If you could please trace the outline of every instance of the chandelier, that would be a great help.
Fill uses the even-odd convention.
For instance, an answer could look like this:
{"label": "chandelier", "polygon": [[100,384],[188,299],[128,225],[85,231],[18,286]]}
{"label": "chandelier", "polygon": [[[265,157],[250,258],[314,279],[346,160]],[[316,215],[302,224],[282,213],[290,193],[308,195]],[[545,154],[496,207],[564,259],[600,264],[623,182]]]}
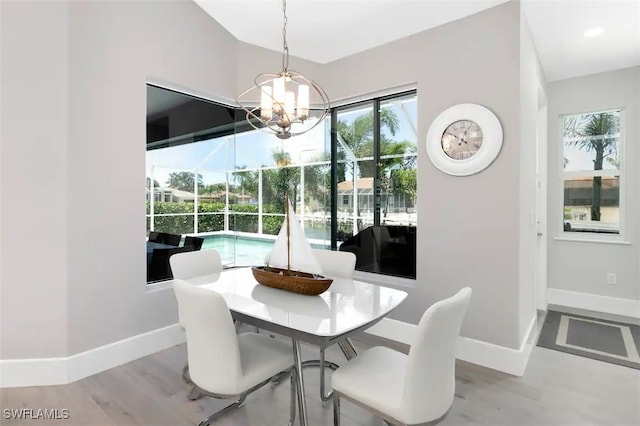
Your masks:
{"label": "chandelier", "polygon": [[[276,74],[272,73],[263,73],[256,76],[254,80],[254,85],[240,94],[237,98],[237,103],[246,113],[246,119],[253,128],[275,135],[282,140],[308,132],[320,123],[329,112],[330,102],[326,92],[314,81],[295,71],[289,69],[289,55],[286,34],[287,17],[286,12],[286,0],[283,0],[283,44],[282,71]],[[302,127],[310,112],[310,89],[313,89],[312,96],[321,100],[322,113],[314,125],[306,128]],[[260,106],[255,106],[258,90],[260,94]],[[293,125],[298,125],[299,130],[292,128]],[[253,99],[253,103],[247,99]]]}

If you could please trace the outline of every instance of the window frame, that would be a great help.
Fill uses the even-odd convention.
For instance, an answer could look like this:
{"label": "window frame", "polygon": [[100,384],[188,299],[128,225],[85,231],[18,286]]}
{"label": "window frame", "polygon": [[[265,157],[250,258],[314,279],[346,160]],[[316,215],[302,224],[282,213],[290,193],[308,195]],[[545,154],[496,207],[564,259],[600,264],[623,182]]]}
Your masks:
{"label": "window frame", "polygon": [[[558,141],[558,156],[559,184],[558,199],[560,211],[558,217],[557,235],[563,240],[619,243],[625,241],[626,231],[626,211],[627,207],[626,192],[626,157],[625,153],[626,137],[626,107],[615,107],[560,114],[558,118]],[[619,161],[619,169],[585,170],[564,171],[564,152],[565,148],[564,133],[564,121],[566,117],[613,112],[619,112],[620,117],[619,145],[618,149]],[[565,180],[581,177],[597,177],[595,176],[610,177],[619,176],[619,214],[618,233],[607,233],[568,231],[564,229],[564,206]]]}
{"label": "window frame", "polygon": [[[337,214],[338,206],[344,206],[338,197],[337,184],[338,146],[338,113],[371,105],[373,116],[373,146],[372,159],[378,165],[381,160],[380,150],[381,134],[380,111],[382,106],[385,102],[412,96],[415,97],[416,107],[418,100],[418,94],[417,87],[378,95],[373,95],[350,102],[341,103],[331,108],[331,166],[332,170],[331,177],[331,190],[332,194],[331,201],[332,208],[331,213],[332,217],[331,224],[331,250],[337,250],[338,235],[338,225]],[[374,225],[381,225],[381,208],[383,196],[380,190],[381,175],[379,164],[374,174],[372,191],[373,201],[373,217]],[[389,273],[364,271],[356,269],[357,274],[375,275],[381,277],[389,277],[404,280],[415,280],[417,276],[417,268],[414,277],[395,275]],[[418,170],[418,137],[416,133],[416,151],[414,156],[416,160],[415,167],[417,174]],[[417,234],[418,225],[416,216],[415,230]],[[416,179],[416,193],[420,181]],[[413,208],[417,212],[417,199]],[[415,262],[417,266],[417,246]],[[410,157],[404,154],[404,158]],[[396,197],[395,193],[390,196]]]}

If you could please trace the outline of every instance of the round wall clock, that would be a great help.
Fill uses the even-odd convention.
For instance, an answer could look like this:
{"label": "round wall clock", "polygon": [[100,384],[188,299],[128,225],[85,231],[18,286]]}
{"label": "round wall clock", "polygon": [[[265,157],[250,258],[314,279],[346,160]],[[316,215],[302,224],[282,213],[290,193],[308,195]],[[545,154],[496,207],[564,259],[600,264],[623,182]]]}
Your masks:
{"label": "round wall clock", "polygon": [[427,152],[431,161],[437,168],[446,173],[457,176],[464,176],[477,173],[490,165],[499,153],[502,145],[503,137],[502,127],[497,117],[488,109],[480,105],[467,103],[455,105],[445,110],[436,117],[429,128],[426,141]]}

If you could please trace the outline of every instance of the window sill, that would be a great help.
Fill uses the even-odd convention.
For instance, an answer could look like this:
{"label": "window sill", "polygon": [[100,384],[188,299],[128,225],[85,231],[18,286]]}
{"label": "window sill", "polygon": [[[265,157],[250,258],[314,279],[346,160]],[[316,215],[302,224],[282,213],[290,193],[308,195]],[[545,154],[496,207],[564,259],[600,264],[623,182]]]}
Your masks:
{"label": "window sill", "polygon": [[623,245],[629,245],[633,244],[629,241],[609,239],[586,238],[582,237],[570,237],[560,236],[558,237],[554,237],[554,241],[563,241],[576,242],[593,243],[610,244]]}
{"label": "window sill", "polygon": [[403,290],[406,289],[412,289],[416,287],[416,280],[412,279],[380,274],[359,271],[355,271],[354,275],[354,279],[372,284],[385,286]]}
{"label": "window sill", "polygon": [[147,284],[145,289],[145,293],[152,293],[162,291],[173,288],[173,280],[165,280],[167,281],[156,282],[151,284]]}

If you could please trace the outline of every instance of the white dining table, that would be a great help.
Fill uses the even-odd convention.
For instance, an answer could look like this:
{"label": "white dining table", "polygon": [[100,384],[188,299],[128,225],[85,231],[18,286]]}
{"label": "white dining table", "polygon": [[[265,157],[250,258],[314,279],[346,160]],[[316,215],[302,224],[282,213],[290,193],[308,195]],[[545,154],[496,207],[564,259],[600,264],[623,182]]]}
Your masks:
{"label": "white dining table", "polygon": [[189,282],[217,292],[223,296],[234,318],[238,321],[286,336],[291,338],[298,393],[298,404],[301,426],[307,425],[307,417],[300,351],[300,342],[304,341],[325,348],[331,344],[338,343],[348,359],[355,356],[355,351],[350,343],[345,345],[349,337],[372,326],[403,302],[407,295],[404,291],[351,279],[335,278],[329,289],[318,296],[308,296],[264,286],[258,283],[253,276],[250,267],[223,270],[219,273],[193,278]]}

